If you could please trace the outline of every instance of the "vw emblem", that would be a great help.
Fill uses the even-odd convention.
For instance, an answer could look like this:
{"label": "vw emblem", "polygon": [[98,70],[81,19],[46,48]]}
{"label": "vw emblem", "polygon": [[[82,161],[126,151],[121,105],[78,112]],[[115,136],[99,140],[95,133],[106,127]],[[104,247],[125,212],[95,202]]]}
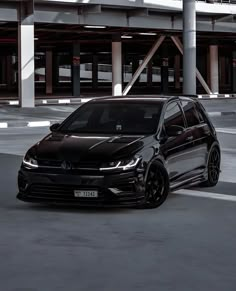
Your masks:
{"label": "vw emblem", "polygon": [[71,162],[66,161],[62,161],[64,162],[61,164],[61,167],[65,170],[71,170],[72,169],[72,165]]}

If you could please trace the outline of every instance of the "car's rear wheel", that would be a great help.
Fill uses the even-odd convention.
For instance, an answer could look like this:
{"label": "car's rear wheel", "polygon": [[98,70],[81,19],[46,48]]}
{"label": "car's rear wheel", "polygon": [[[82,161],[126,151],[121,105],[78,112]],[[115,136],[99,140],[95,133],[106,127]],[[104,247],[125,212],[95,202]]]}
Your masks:
{"label": "car's rear wheel", "polygon": [[166,199],[169,193],[169,179],[168,174],[164,166],[159,162],[155,162],[150,166],[147,177],[146,182],[146,190],[145,194],[146,196],[145,207],[148,208],[155,208],[161,205]]}
{"label": "car's rear wheel", "polygon": [[214,146],[211,150],[209,154],[208,162],[207,166],[208,176],[208,180],[202,184],[206,187],[211,187],[215,186],[218,182],[219,181],[220,169],[220,151],[218,147],[216,146]]}

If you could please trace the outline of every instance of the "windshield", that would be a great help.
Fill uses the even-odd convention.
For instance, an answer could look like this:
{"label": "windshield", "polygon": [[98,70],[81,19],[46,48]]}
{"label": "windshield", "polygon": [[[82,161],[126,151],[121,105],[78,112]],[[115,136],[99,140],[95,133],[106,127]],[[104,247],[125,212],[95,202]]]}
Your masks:
{"label": "windshield", "polygon": [[60,131],[78,133],[88,133],[128,134],[148,134],[155,133],[157,128],[162,106],[162,103],[155,102],[151,103],[139,102],[101,102],[97,103],[88,103],[82,106],[71,116],[65,122],[60,129]]}

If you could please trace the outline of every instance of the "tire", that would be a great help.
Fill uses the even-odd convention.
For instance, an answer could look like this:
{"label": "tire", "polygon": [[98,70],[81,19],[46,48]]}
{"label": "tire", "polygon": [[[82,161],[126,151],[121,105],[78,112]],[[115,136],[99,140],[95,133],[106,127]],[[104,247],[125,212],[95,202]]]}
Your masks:
{"label": "tire", "polygon": [[205,187],[213,187],[217,184],[219,180],[220,170],[220,163],[221,159],[220,152],[219,148],[217,146],[213,146],[211,150],[210,151],[208,159],[207,168],[208,180],[202,183],[202,186]]}
{"label": "tire", "polygon": [[145,190],[145,194],[146,198],[144,207],[147,208],[156,208],[163,204],[167,197],[169,193],[169,177],[167,172],[165,168],[161,162],[154,162],[149,168],[146,180]]}

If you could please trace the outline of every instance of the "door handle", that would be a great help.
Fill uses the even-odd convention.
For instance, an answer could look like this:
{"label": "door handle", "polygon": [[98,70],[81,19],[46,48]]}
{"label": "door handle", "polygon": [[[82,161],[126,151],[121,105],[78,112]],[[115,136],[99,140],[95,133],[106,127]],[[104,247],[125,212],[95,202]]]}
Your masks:
{"label": "door handle", "polygon": [[192,141],[193,140],[193,136],[188,136],[186,139],[186,141]]}

